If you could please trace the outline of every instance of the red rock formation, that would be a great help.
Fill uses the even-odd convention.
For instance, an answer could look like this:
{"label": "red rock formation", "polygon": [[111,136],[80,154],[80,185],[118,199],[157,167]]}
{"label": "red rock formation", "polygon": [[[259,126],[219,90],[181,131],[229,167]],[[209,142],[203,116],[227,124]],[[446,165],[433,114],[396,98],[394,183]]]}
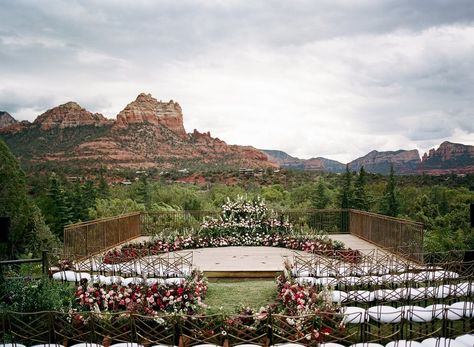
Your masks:
{"label": "red rock formation", "polygon": [[[172,101],[165,103],[159,102],[148,94],[141,94],[118,115],[116,121],[106,119],[101,115],[92,113],[71,102],[49,110],[38,117],[32,124],[28,124],[16,132],[11,129],[16,124],[0,130],[1,135],[20,158],[33,163],[53,162],[58,165],[91,168],[104,167],[113,168],[152,168],[171,169],[187,167],[197,167],[204,170],[210,163],[215,167],[241,167],[262,168],[275,166],[259,151],[250,147],[230,146],[220,139],[212,137],[209,132],[203,133],[196,131],[189,135],[184,131],[182,110],[178,103]],[[29,138],[25,141],[24,136],[17,136],[25,129],[33,129],[28,134]],[[69,130],[66,137],[63,128],[77,129],[76,133]],[[60,129],[55,132],[45,131],[52,128]],[[96,126],[83,128],[83,124]]]}
{"label": "red rock formation", "polygon": [[188,138],[183,125],[183,118],[181,106],[172,100],[165,102],[158,101],[149,94],[142,93],[137,96],[136,100],[128,104],[117,116],[116,127],[126,127],[130,124],[141,123],[145,122],[157,125],[160,124],[166,127],[174,132],[183,139]]}
{"label": "red rock formation", "polygon": [[364,169],[369,172],[387,174],[389,173],[391,164],[393,164],[396,174],[407,174],[414,173],[420,162],[419,151],[414,149],[414,150],[385,151],[385,152],[372,151],[363,157],[361,157],[349,163],[350,170],[357,171],[364,165]]}
{"label": "red rock formation", "polygon": [[16,124],[17,122],[9,113],[4,111],[0,111],[0,128],[4,128],[13,124]]}
{"label": "red rock formation", "polygon": [[434,175],[452,173],[474,173],[474,146],[448,142],[446,141],[441,144],[438,149],[430,149],[428,155],[426,152],[423,156],[422,161],[418,169],[418,173],[436,174]]}
{"label": "red rock formation", "polygon": [[47,130],[54,127],[65,128],[87,125],[92,125],[99,126],[112,123],[113,121],[106,119],[103,115],[96,113],[92,113],[84,109],[78,104],[74,102],[67,102],[67,103],[60,105],[49,110],[37,117],[33,124],[41,125],[40,126],[42,130]]}

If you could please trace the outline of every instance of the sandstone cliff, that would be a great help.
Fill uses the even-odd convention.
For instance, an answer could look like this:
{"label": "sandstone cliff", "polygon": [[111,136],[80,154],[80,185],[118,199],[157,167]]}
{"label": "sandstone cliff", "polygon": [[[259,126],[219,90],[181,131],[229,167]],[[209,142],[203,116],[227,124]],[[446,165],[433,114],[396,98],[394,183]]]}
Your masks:
{"label": "sandstone cliff", "polygon": [[67,102],[67,103],[60,105],[49,110],[40,115],[35,119],[34,123],[40,126],[42,130],[47,130],[54,127],[65,128],[89,125],[100,126],[112,123],[102,115],[97,113],[92,113],[83,108],[78,104],[74,102]]}
{"label": "sandstone cliff", "polygon": [[422,160],[418,168],[418,173],[438,174],[457,173],[474,173],[474,146],[448,142],[446,141],[441,144],[436,150],[432,149],[423,155]]}
{"label": "sandstone cliff", "polygon": [[268,160],[278,165],[282,168],[294,169],[298,170],[311,171],[322,171],[327,172],[340,173],[345,170],[345,165],[337,161],[324,158],[320,157],[307,159],[301,159],[291,156],[286,153],[282,151],[274,150],[262,150],[267,156]]}
{"label": "sandstone cliff", "polygon": [[26,168],[33,167],[43,169],[60,166],[77,171],[107,167],[111,169],[128,169],[155,168],[159,170],[191,168],[208,169],[222,167],[233,168],[246,167],[257,168],[276,167],[273,163],[269,162],[263,153],[251,147],[228,145],[223,141],[213,137],[208,133],[201,133],[195,130],[191,135],[185,132],[181,107],[174,101],[164,102],[158,101],[150,95],[142,93],[119,113],[116,120],[107,119],[103,115],[89,112],[73,101],[50,109],[42,114],[32,123],[24,122],[10,125],[0,129],[0,137],[4,139]]}
{"label": "sandstone cliff", "polygon": [[0,111],[0,128],[4,128],[13,124],[16,124],[17,122],[8,112],[4,111]]}
{"label": "sandstone cliff", "polygon": [[408,174],[415,173],[418,166],[421,163],[418,150],[407,150],[389,151],[379,152],[375,150],[362,157],[354,160],[348,163],[350,170],[355,171],[359,170],[362,165],[367,172],[386,174],[389,174],[391,165],[392,163],[396,174]]}

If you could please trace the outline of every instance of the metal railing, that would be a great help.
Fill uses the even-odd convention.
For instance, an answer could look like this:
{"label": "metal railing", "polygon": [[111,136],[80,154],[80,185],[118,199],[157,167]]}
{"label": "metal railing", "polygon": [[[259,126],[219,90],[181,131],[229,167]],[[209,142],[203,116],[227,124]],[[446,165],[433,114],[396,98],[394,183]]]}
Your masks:
{"label": "metal railing", "polygon": [[[173,211],[171,212],[160,212],[136,213],[75,224],[66,226],[64,230],[64,254],[79,257],[86,257],[103,251],[139,236],[161,235],[162,236],[194,232],[200,229],[200,225],[205,217],[219,217],[219,211]],[[275,211],[276,218],[289,221],[295,230],[313,232],[323,231],[327,233],[350,233],[381,247],[395,252],[416,261],[422,261],[423,259],[414,258],[414,254],[422,254],[423,242],[423,225],[415,222],[351,209],[328,209],[324,210],[299,210]]]}
{"label": "metal railing", "polygon": [[424,258],[420,255],[423,253],[423,224],[407,220],[351,209],[349,213],[349,227],[350,233],[370,242],[378,246],[417,262],[422,262]]}
{"label": "metal railing", "polygon": [[69,225],[64,228],[64,246],[63,251],[65,256],[72,255],[80,257],[86,257],[100,252],[137,237],[141,236],[141,229],[140,212],[120,216],[100,219]]}

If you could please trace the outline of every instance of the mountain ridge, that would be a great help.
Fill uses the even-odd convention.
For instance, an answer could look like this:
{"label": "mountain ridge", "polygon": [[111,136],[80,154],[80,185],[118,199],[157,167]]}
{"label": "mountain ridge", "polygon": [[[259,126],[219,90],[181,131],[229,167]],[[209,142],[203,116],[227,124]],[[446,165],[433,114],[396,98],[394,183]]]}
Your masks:
{"label": "mountain ridge", "polygon": [[[333,160],[321,157],[302,159],[290,155],[284,151],[264,149],[260,150],[250,146],[230,145],[207,132],[200,132],[195,130],[186,134],[181,106],[173,100],[166,102],[159,101],[149,94],[141,93],[112,119],[106,118],[102,114],[90,112],[72,100],[41,113],[33,122],[24,121],[18,122],[7,111],[0,111],[0,135],[24,164],[35,166],[45,166],[49,163],[60,165],[81,165],[86,168],[106,167],[124,169],[135,169],[152,168],[173,169],[192,167],[198,165],[207,169],[220,166],[256,168],[279,167],[289,169],[338,173],[344,172],[346,164]],[[420,158],[418,150],[372,151],[348,163],[351,170],[357,172],[363,165],[365,170],[373,173],[388,174],[392,163],[397,174],[425,174],[474,173],[474,146],[445,141],[436,149],[431,149]]]}
{"label": "mountain ridge", "polygon": [[250,146],[227,145],[224,141],[213,137],[208,133],[201,133],[195,129],[193,133],[188,134],[184,131],[182,108],[172,100],[168,102],[158,101],[149,94],[141,93],[118,114],[115,120],[106,118],[101,114],[88,111],[75,102],[68,102],[48,110],[37,117],[32,123],[28,122],[15,123],[0,128],[0,136],[27,167],[45,167],[54,166],[81,167],[87,169],[97,169],[101,167],[125,169],[144,169],[148,168],[181,169],[194,166],[215,167],[225,166],[258,168],[277,167],[269,161],[263,153]]}

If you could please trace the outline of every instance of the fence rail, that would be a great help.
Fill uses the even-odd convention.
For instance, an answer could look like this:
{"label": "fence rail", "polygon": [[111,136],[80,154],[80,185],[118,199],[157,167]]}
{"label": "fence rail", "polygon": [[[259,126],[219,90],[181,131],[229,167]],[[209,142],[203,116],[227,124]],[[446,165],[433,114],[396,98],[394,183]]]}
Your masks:
{"label": "fence rail", "polygon": [[349,215],[349,227],[350,233],[370,242],[378,246],[386,249],[417,262],[422,262],[424,258],[420,255],[423,253],[423,224],[407,220],[351,209]]}
{"label": "fence rail", "polygon": [[[176,234],[189,233],[199,230],[201,222],[207,217],[217,218],[220,214],[216,211],[173,211],[163,212],[136,213],[70,225],[64,228],[64,255],[79,257],[86,257],[103,251],[136,237],[141,236],[159,235],[163,236]],[[315,231],[323,231],[327,233],[351,233],[373,243],[378,246],[395,252],[416,261],[423,261],[413,255],[422,253],[423,241],[423,225],[419,223],[351,209],[327,209],[323,210],[298,210],[276,211],[274,216],[282,220],[288,220],[296,230]]]}
{"label": "fence rail", "polygon": [[101,219],[69,225],[64,228],[64,255],[74,255],[80,257],[86,257],[100,252],[129,240],[137,237],[141,235],[140,213],[133,213],[114,217]]}

